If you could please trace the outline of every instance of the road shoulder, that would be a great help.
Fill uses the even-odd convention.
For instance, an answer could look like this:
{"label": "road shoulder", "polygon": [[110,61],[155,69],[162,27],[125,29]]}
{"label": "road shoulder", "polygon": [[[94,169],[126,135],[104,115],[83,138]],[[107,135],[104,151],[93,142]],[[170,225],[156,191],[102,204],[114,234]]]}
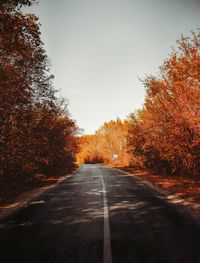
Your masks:
{"label": "road shoulder", "polygon": [[0,221],[4,220],[4,219],[20,210],[28,205],[33,199],[37,198],[42,194],[50,190],[76,173],[77,173],[80,168],[79,166],[77,169],[76,169],[72,172],[64,176],[56,178],[56,179],[53,184],[53,179],[51,184],[48,183],[48,184],[41,187],[37,187],[31,190],[22,192],[21,194],[7,204],[4,204],[0,205]]}
{"label": "road shoulder", "polygon": [[143,170],[138,170],[125,167],[114,167],[114,168],[124,172],[124,173],[137,179],[141,181],[148,186],[164,195],[169,203],[175,204],[183,206],[190,215],[198,222],[200,221],[200,182],[191,179],[185,178],[164,177],[164,178],[160,175],[154,175],[147,171]]}

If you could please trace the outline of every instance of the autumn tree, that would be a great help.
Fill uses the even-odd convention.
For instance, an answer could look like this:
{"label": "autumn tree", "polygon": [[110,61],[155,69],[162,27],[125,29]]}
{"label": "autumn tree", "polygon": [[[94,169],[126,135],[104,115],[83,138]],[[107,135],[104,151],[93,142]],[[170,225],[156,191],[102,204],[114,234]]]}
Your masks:
{"label": "autumn tree", "polygon": [[[105,122],[103,126],[98,129],[96,133],[101,139],[101,150],[105,159],[110,163],[114,161],[119,164],[127,164],[128,162],[128,155],[126,151],[126,137],[128,125],[128,123],[117,118],[117,120],[116,121],[112,120],[108,122]],[[116,160],[114,159],[115,157],[113,156],[116,156]]]}
{"label": "autumn tree", "polygon": [[56,92],[52,86],[50,70],[50,64],[47,55],[40,37],[40,29],[37,17],[33,14],[25,14],[20,11],[21,6],[30,5],[38,1],[24,0],[13,1],[5,0],[0,5],[0,89],[1,121],[0,125],[1,131],[1,158],[2,162],[1,169],[1,174],[5,177],[13,177],[26,174],[33,174],[42,170],[48,169],[59,164],[64,156],[69,159],[75,154],[69,151],[74,151],[76,125],[71,119],[67,110],[63,110],[62,102],[56,96]]}
{"label": "autumn tree", "polygon": [[79,151],[76,157],[78,163],[102,163],[106,161],[103,156],[101,151],[100,144],[100,139],[98,135],[96,134],[92,135],[84,135],[79,138]]}
{"label": "autumn tree", "polygon": [[131,127],[128,135],[129,145],[129,149],[135,154],[142,156],[146,166],[158,171],[170,172],[178,174],[198,176],[200,171],[200,34],[193,33],[192,36],[187,38],[183,37],[178,41],[178,50],[174,50],[168,59],[164,63],[160,70],[159,76],[148,76],[144,82],[147,92],[144,108],[139,115],[131,115],[130,120]]}
{"label": "autumn tree", "polygon": [[[82,141],[81,150],[78,156],[78,160],[81,160],[83,162],[96,163],[119,164],[124,165],[128,164],[129,160],[129,156],[126,150],[126,137],[128,124],[127,121],[122,121],[118,118],[116,121],[112,120],[108,122],[106,122],[98,129],[94,135],[89,135],[83,136]],[[116,159],[113,157],[116,156]]]}

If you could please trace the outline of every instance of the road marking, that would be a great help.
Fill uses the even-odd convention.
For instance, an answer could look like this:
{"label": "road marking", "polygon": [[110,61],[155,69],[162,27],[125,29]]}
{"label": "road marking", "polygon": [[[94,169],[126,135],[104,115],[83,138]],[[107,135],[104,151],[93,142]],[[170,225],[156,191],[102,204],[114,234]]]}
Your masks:
{"label": "road marking", "polygon": [[112,258],[111,245],[110,232],[109,215],[107,199],[106,193],[106,189],[102,174],[98,168],[97,169],[97,170],[99,174],[101,180],[103,193],[103,197],[104,213],[104,241],[103,258],[103,262],[106,263],[112,263]]}

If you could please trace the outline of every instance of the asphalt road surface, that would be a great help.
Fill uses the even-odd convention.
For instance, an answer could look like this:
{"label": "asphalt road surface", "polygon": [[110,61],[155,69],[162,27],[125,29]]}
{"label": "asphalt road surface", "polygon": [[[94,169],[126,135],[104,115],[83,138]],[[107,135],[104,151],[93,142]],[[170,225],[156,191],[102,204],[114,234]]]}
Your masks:
{"label": "asphalt road surface", "polygon": [[194,221],[179,207],[168,203],[162,195],[135,178],[115,169],[94,165],[83,165],[77,173],[31,202],[28,206],[9,217],[0,223],[0,263],[7,263],[100,263],[145,263],[200,263],[200,226]]}

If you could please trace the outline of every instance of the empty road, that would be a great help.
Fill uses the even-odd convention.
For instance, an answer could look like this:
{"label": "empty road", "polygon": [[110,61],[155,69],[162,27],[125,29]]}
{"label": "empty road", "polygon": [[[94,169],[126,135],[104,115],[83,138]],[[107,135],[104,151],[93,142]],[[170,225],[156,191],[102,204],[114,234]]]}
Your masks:
{"label": "empty road", "polygon": [[28,206],[0,222],[0,263],[101,263],[172,263],[200,263],[200,227],[182,209],[167,202],[166,198],[134,177],[116,169],[95,165],[83,165],[77,173],[50,190],[30,202]]}

